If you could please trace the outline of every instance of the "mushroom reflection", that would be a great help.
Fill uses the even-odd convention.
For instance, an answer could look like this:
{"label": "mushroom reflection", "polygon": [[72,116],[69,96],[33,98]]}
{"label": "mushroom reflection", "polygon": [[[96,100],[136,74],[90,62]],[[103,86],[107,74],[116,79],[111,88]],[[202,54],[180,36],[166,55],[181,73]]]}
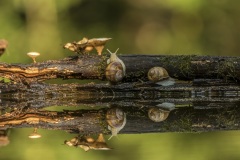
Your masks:
{"label": "mushroom reflection", "polygon": [[0,147],[7,146],[10,142],[9,138],[8,137],[8,129],[0,129]]}
{"label": "mushroom reflection", "polygon": [[123,129],[126,123],[126,113],[124,113],[121,109],[117,108],[110,108],[112,109],[108,109],[106,114],[106,118],[108,125],[108,130],[110,130],[112,134],[110,138],[109,137],[109,141],[113,136],[118,136],[116,135],[120,132],[119,131]]}
{"label": "mushroom reflection", "polygon": [[87,151],[91,149],[94,150],[110,150],[112,149],[108,147],[107,143],[106,143],[102,133],[98,136],[97,140],[94,140],[92,137],[88,136],[81,136],[75,137],[69,141],[67,141],[67,140],[63,143],[69,146],[79,147],[83,149],[85,151]]}
{"label": "mushroom reflection", "polygon": [[148,115],[149,119],[150,119],[155,122],[161,122],[167,119],[167,117],[168,117],[171,110],[175,109],[175,105],[173,103],[169,103],[165,102],[166,103],[163,103],[156,105],[158,107],[153,107],[148,110]]}
{"label": "mushroom reflection", "polygon": [[33,134],[32,132],[28,137],[31,139],[34,139],[41,138],[41,136],[38,132],[37,134],[37,128],[34,128]]}

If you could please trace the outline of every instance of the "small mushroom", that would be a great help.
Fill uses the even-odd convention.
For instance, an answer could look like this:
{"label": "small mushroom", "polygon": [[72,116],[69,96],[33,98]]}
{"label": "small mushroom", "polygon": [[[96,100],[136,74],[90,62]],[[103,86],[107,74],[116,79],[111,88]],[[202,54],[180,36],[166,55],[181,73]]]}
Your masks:
{"label": "small mushroom", "polygon": [[7,146],[10,142],[9,138],[8,137],[8,129],[0,129],[0,147],[2,147]]}
{"label": "small mushroom", "polygon": [[89,136],[84,136],[80,137],[80,138],[76,146],[81,148],[85,151],[87,151],[91,149],[94,150],[109,150],[112,148],[109,148],[105,141],[105,140],[102,133],[100,133],[97,139],[98,140],[95,140]]}
{"label": "small mushroom", "polygon": [[4,53],[8,45],[8,42],[4,39],[0,39],[0,56]]}
{"label": "small mushroom", "polygon": [[73,138],[69,141],[65,140],[64,143],[65,144],[69,146],[76,146],[78,142],[78,137],[75,137]]}
{"label": "small mushroom", "polygon": [[66,43],[63,47],[63,48],[68,49],[71,51],[75,52],[77,49],[76,45],[73,43]]}
{"label": "small mushroom", "polygon": [[37,133],[37,128],[34,128],[33,134],[32,132],[28,137],[32,139],[42,138],[41,137],[41,135]]}
{"label": "small mushroom", "polygon": [[111,150],[111,147],[110,149],[105,141],[104,137],[102,133],[100,133],[97,139],[94,144],[95,145],[93,145],[89,148],[96,150]]}
{"label": "small mushroom", "polygon": [[26,54],[28,55],[28,56],[32,58],[34,63],[36,63],[36,57],[37,57],[41,54],[37,52],[30,52]]}

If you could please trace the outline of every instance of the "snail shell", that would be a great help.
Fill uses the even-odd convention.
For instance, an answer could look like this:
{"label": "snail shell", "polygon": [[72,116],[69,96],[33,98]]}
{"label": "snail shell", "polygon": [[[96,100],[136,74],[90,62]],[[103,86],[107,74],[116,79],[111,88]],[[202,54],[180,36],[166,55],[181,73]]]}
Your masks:
{"label": "snail shell", "polygon": [[168,116],[170,112],[171,111],[168,111],[155,107],[151,108],[148,110],[148,115],[149,119],[150,119],[155,122],[160,122],[165,120]]}
{"label": "snail shell", "polygon": [[108,81],[115,83],[119,82],[123,79],[124,75],[123,67],[121,63],[117,61],[113,61],[115,62],[112,62],[107,66],[105,74]]}
{"label": "snail shell", "polygon": [[175,82],[173,78],[171,78],[165,68],[161,67],[155,67],[151,68],[148,72],[148,79],[153,82],[157,83],[159,85],[166,86],[173,85]]}
{"label": "snail shell", "polygon": [[115,53],[112,53],[108,50],[111,55],[109,59],[107,61],[108,66],[107,66],[105,74],[107,79],[108,80],[112,83],[116,83],[121,81],[124,77],[126,72],[126,68],[125,65],[122,60],[118,58],[116,54],[118,50],[118,48]]}
{"label": "snail shell", "polygon": [[111,131],[112,135],[109,139],[111,139],[113,135],[114,136],[118,136],[117,135],[121,129],[123,129],[126,123],[126,115],[121,109],[117,108],[112,108],[108,110],[106,114],[106,118],[108,125],[108,129]]}

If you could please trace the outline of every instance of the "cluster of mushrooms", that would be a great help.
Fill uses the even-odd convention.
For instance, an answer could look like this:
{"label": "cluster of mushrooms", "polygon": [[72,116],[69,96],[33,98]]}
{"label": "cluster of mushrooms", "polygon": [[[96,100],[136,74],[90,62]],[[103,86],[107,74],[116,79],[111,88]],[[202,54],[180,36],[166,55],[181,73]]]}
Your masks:
{"label": "cluster of mushrooms", "polygon": [[68,141],[66,140],[65,139],[64,144],[65,144],[71,147],[74,146],[72,147],[77,147],[81,148],[85,151],[87,151],[91,149],[94,150],[111,150],[110,146],[109,148],[106,142],[105,141],[104,137],[102,133],[101,133],[97,136],[99,137],[95,140],[93,140],[95,139],[89,136],[79,136],[75,137]]}

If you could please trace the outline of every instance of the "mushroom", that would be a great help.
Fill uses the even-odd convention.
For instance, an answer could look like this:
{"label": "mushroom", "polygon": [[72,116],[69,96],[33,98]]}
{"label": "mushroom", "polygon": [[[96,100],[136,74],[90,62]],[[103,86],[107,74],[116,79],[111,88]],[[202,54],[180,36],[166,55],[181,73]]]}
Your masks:
{"label": "mushroom", "polygon": [[36,59],[35,61],[36,57],[37,57],[41,54],[37,52],[30,52],[26,54],[28,55],[28,56],[32,58],[34,63],[36,63]]}
{"label": "mushroom", "polygon": [[106,142],[105,141],[104,137],[102,133],[100,133],[98,137],[93,146],[91,146],[92,148],[90,149],[99,150],[110,150],[113,148],[109,148]]}
{"label": "mushroom", "polygon": [[0,56],[4,53],[8,45],[8,42],[4,39],[0,39]]}
{"label": "mushroom", "polygon": [[41,137],[41,135],[37,133],[37,128],[34,128],[33,134],[32,132],[28,137],[32,139],[42,138]]}
{"label": "mushroom", "polygon": [[10,142],[9,138],[8,137],[8,129],[0,129],[0,147],[7,146]]}

